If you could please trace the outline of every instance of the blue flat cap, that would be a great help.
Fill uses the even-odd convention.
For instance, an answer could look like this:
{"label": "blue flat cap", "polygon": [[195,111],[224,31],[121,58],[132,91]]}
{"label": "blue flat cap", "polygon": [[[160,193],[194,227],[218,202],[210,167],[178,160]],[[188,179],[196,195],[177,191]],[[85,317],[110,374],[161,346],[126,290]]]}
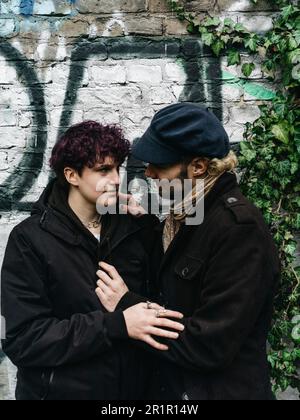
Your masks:
{"label": "blue flat cap", "polygon": [[230,148],[230,143],[229,138],[223,126],[216,116],[210,111],[206,107],[190,103],[179,103],[167,107],[158,112],[154,117],[149,128],[146,132],[133,148],[132,155],[138,160],[157,165],[162,165],[175,164],[181,162],[184,157],[198,157],[217,158],[221,159],[228,155]]}

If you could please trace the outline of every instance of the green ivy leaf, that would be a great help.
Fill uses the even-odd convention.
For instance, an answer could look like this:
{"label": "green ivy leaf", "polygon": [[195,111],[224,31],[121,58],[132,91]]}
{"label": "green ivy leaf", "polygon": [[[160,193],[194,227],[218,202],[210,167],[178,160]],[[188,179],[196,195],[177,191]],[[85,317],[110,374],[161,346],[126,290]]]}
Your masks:
{"label": "green ivy leaf", "polygon": [[214,53],[218,56],[220,56],[221,52],[224,50],[225,46],[224,42],[219,39],[218,39],[214,41],[212,45],[212,49]]}
{"label": "green ivy leaf", "polygon": [[282,123],[273,126],[271,130],[275,137],[275,138],[279,140],[285,144],[287,144],[289,143],[290,135],[290,127],[288,123],[286,122],[280,122]]}
{"label": "green ivy leaf", "polygon": [[[296,173],[299,169],[299,167],[298,163],[294,162],[292,162],[291,165],[291,173],[292,175],[296,174]],[[300,197],[299,199],[299,206],[300,204]]]}
{"label": "green ivy leaf", "polygon": [[299,125],[295,127],[295,132],[294,139],[297,151],[299,154],[300,156],[300,125]]}
{"label": "green ivy leaf", "polygon": [[245,34],[245,33],[249,33],[249,32],[245,27],[243,24],[239,23],[234,26],[235,31]]}
{"label": "green ivy leaf", "polygon": [[300,228],[300,214],[297,214],[295,220],[295,229],[299,230]]}
{"label": "green ivy leaf", "polygon": [[298,44],[295,38],[291,35],[290,35],[288,39],[288,41],[289,49],[292,50],[296,49],[298,46]]}
{"label": "green ivy leaf", "polygon": [[239,36],[235,36],[232,40],[232,43],[235,44],[242,44],[243,42],[243,38]]}
{"label": "green ivy leaf", "polygon": [[256,52],[258,47],[258,44],[256,35],[252,35],[248,40],[246,40],[244,44],[246,48],[249,48],[252,52]]}
{"label": "green ivy leaf", "polygon": [[[298,47],[300,44],[300,27],[298,31],[297,29],[294,33],[294,37]],[[299,26],[300,24],[300,19],[299,21]]]}
{"label": "green ivy leaf", "polygon": [[256,67],[254,63],[245,63],[244,65],[243,63],[242,69],[242,73],[248,78],[249,78],[255,69]]}
{"label": "green ivy leaf", "polygon": [[208,27],[218,27],[221,23],[221,22],[220,18],[216,17],[212,17],[214,18],[208,18],[203,21],[203,26]]}
{"label": "green ivy leaf", "polygon": [[196,28],[196,27],[194,23],[192,22],[190,22],[187,27],[187,30],[188,32],[193,34],[194,32],[195,34]]}
{"label": "green ivy leaf", "polygon": [[207,33],[203,33],[202,36],[202,40],[205,45],[210,46],[211,46],[214,40],[214,35],[212,33],[208,32]]}
{"label": "green ivy leaf", "polygon": [[256,150],[254,150],[251,148],[251,144],[250,144],[247,142],[241,142],[240,146],[241,148],[241,153],[247,162],[251,162],[252,161],[256,158],[257,154]]}
{"label": "green ivy leaf", "polygon": [[292,242],[286,246],[285,249],[284,249],[287,254],[291,256],[294,256],[296,252],[297,248],[297,244],[296,242]]}
{"label": "green ivy leaf", "polygon": [[241,56],[239,52],[235,50],[230,50],[228,53],[228,66],[230,66],[239,65],[241,62]]}
{"label": "green ivy leaf", "polygon": [[287,161],[282,161],[278,162],[277,169],[277,171],[281,177],[285,176],[289,175],[289,174],[291,170],[291,166],[290,162],[286,160]]}
{"label": "green ivy leaf", "polygon": [[225,18],[224,22],[224,26],[231,27],[229,28],[234,28],[235,24],[235,22],[230,18]]}
{"label": "green ivy leaf", "polygon": [[227,45],[231,39],[230,35],[222,35],[221,38],[222,41]]}
{"label": "green ivy leaf", "polygon": [[288,20],[290,16],[294,13],[294,9],[295,10],[293,5],[289,5],[289,6],[283,8],[282,11],[282,16],[284,20]]}

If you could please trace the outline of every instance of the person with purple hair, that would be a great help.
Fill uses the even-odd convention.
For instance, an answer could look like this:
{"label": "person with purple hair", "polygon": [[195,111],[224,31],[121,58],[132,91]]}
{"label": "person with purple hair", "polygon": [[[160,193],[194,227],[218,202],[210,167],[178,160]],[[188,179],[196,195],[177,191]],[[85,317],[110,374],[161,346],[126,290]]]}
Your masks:
{"label": "person with purple hair", "polygon": [[99,278],[108,261],[120,274],[124,282],[123,295],[129,290],[138,295],[148,296],[148,287],[152,274],[150,255],[155,244],[155,227],[158,222],[155,217],[145,215],[139,218],[117,213],[100,216],[96,208],[113,208],[119,200],[120,168],[129,154],[130,146],[119,127],[88,121],[69,128],[54,147],[50,164],[56,175],[33,208],[31,216],[16,227],[10,235],[2,269],[2,314],[6,320],[6,338],[2,343],[4,352],[18,368],[16,396],[17,400],[130,400],[141,399],[146,395],[147,375],[151,365],[151,357],[134,344],[134,339],[142,341],[162,352],[166,347],[156,341],[155,336],[176,339],[184,328],[180,321],[184,316],[177,312],[163,310],[159,305],[142,303],[124,311],[108,312],[97,297]]}

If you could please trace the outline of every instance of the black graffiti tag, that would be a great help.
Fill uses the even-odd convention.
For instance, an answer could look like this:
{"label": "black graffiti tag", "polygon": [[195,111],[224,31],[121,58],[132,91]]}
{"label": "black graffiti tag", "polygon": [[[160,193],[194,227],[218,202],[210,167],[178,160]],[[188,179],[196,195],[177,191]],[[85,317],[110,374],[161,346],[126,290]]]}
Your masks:
{"label": "black graffiti tag", "polygon": [[[14,65],[19,79],[22,80],[24,85],[27,89],[31,104],[33,108],[33,116],[35,128],[32,133],[33,140],[25,150],[18,166],[0,186],[0,211],[9,211],[18,208],[27,207],[26,203],[22,204],[20,202],[33,185],[43,166],[43,158],[47,143],[47,122],[43,88],[39,81],[35,71],[31,63],[16,49],[8,42],[1,40],[0,45],[0,53],[7,61],[10,65]],[[30,144],[35,144],[34,149]]]}
{"label": "black graffiti tag", "polygon": [[[214,81],[222,79],[220,61],[216,59],[214,61],[207,58],[207,53],[203,54],[198,40],[194,39],[171,38],[157,40],[149,38],[129,37],[131,38],[103,38],[92,40],[80,37],[75,43],[71,56],[70,70],[60,123],[59,136],[71,123],[73,111],[76,105],[78,94],[82,84],[86,62],[94,56],[104,61],[109,58],[114,60],[151,59],[171,58],[180,61],[186,74],[186,81],[179,100],[200,103],[208,103],[222,120],[222,109],[221,84]],[[34,148],[28,147],[25,151],[17,169],[12,173],[0,187],[0,211],[21,210],[29,210],[32,204],[20,202],[33,185],[42,168],[43,162],[43,157],[47,144],[47,122],[43,88],[31,63],[17,50],[7,42],[0,42],[0,53],[15,67],[19,78],[23,80],[33,107],[33,115],[36,128],[32,134],[37,140]],[[135,177],[142,177],[143,168],[140,163],[130,159],[128,163],[129,182]],[[215,82],[211,86],[209,99],[207,95],[205,86],[210,80]]]}

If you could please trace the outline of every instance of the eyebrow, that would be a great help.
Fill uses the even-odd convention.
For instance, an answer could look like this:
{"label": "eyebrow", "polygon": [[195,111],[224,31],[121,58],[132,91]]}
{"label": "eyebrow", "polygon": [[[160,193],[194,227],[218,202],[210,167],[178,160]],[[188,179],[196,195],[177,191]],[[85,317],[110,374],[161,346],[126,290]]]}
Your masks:
{"label": "eyebrow", "polygon": [[97,170],[106,168],[107,169],[111,169],[115,168],[116,165],[112,164],[100,164],[96,166],[95,169]]}

